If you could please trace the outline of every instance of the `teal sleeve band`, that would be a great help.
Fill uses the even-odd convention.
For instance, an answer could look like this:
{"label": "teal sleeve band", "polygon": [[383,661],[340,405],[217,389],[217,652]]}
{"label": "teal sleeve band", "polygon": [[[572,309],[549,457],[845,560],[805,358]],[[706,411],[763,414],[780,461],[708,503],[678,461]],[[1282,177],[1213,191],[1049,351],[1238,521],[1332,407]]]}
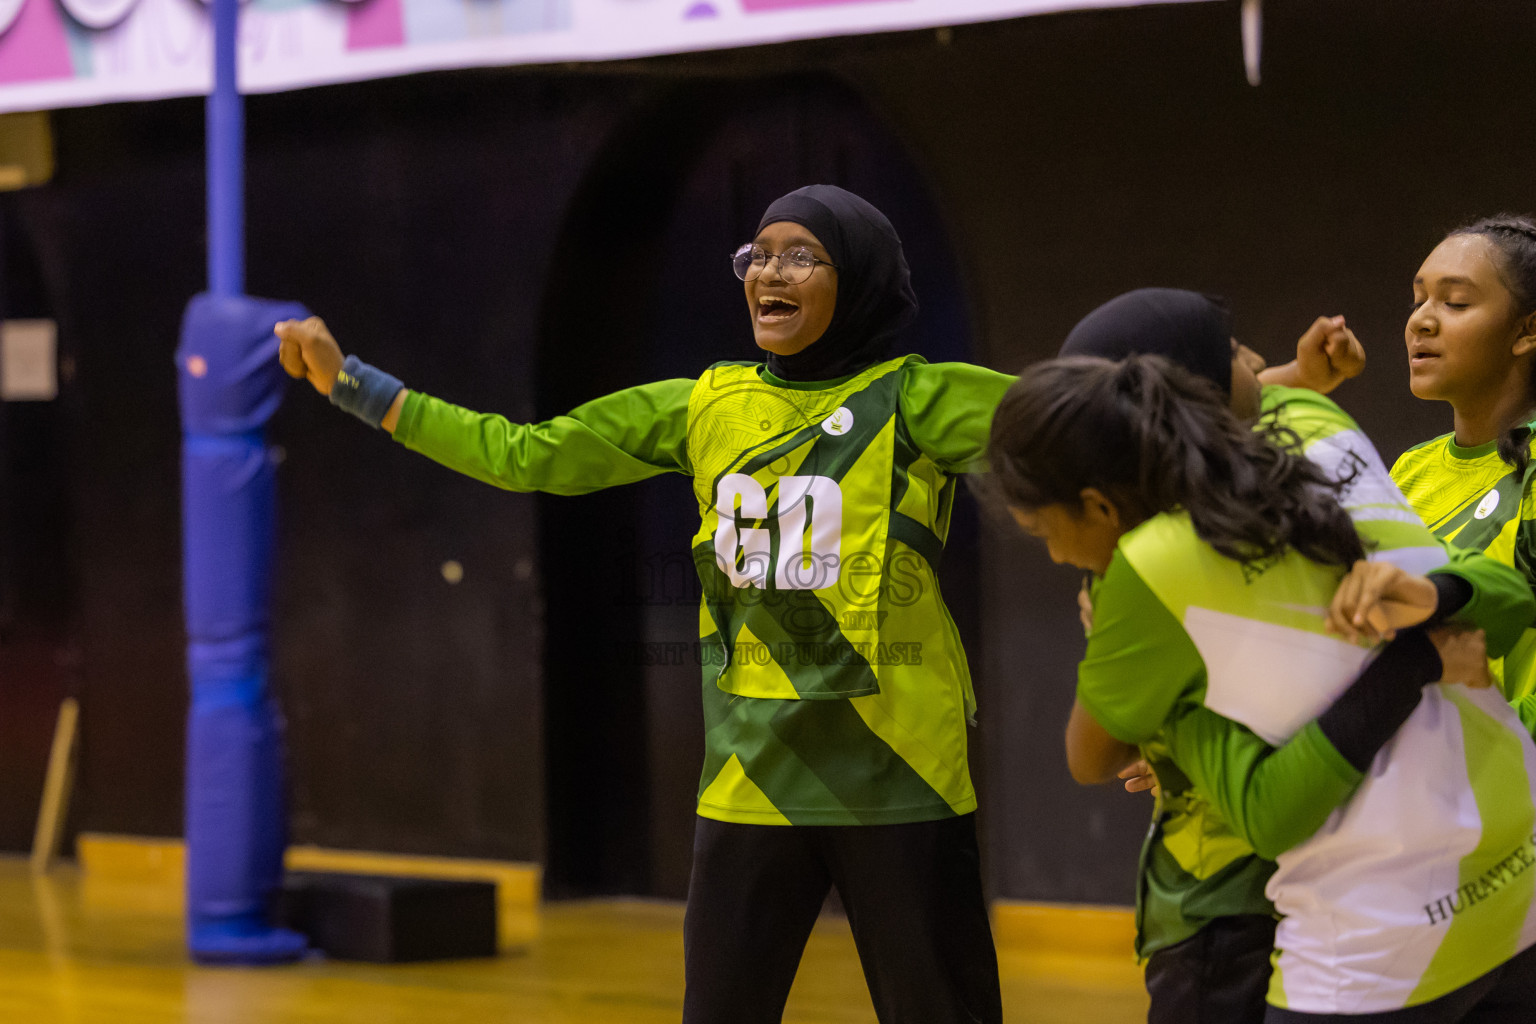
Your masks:
{"label": "teal sleeve band", "polygon": [[378,428],[394,399],[405,387],[399,379],[362,361],[355,356],[348,356],[336,380],[329,397],[332,404],[356,416],[373,427]]}

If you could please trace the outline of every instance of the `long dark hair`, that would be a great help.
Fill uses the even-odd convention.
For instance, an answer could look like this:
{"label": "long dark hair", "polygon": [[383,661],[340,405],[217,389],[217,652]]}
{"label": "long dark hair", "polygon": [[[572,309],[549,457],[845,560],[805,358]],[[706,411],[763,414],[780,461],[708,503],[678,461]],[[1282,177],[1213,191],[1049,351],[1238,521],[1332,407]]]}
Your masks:
{"label": "long dark hair", "polygon": [[[1522,318],[1536,311],[1536,223],[1529,218],[1510,214],[1481,219],[1453,230],[1446,236],[1477,235],[1486,238],[1498,253],[1498,268],[1502,280],[1516,301]],[[1501,458],[1523,475],[1530,463],[1529,444],[1531,432],[1526,420],[1529,414],[1514,424],[1499,438],[1497,450]],[[1536,360],[1532,360],[1532,379],[1527,383],[1532,406],[1536,408]]]}
{"label": "long dark hair", "polygon": [[1010,506],[1029,509],[1060,503],[1079,508],[1081,490],[1092,487],[1110,497],[1130,525],[1165,511],[1187,511],[1199,536],[1223,555],[1249,566],[1267,561],[1290,548],[1318,563],[1347,566],[1364,556],[1362,541],[1336,497],[1343,484],[1294,451],[1295,435],[1273,425],[1255,430],[1237,421],[1214,385],[1159,356],[1133,355],[1117,362],[1087,357],[1062,358],[1028,367],[1003,398],[992,423],[989,451],[992,493]]}

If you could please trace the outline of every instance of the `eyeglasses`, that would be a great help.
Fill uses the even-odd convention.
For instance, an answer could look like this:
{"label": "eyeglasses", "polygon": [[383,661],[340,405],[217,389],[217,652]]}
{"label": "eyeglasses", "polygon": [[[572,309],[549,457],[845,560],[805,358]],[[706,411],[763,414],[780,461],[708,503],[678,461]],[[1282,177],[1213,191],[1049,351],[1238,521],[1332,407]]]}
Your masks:
{"label": "eyeglasses", "polygon": [[779,254],[772,254],[756,244],[746,244],[738,248],[732,256],[733,269],[737,277],[743,281],[749,282],[757,279],[766,268],[770,260],[779,260],[779,273],[786,284],[801,284],[810,277],[818,263],[837,269],[833,263],[815,257],[809,248],[802,246],[793,247]]}

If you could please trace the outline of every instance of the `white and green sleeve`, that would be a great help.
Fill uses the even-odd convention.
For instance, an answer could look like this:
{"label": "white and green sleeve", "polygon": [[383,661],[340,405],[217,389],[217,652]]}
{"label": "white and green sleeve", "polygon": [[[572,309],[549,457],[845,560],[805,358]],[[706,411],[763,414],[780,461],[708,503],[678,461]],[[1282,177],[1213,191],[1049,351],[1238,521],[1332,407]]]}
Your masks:
{"label": "white and green sleeve", "polygon": [[1119,550],[1093,591],[1094,618],[1084,658],[1078,668],[1077,699],[1104,729],[1121,742],[1138,745],[1148,742],[1158,733],[1182,699],[1197,703],[1204,689],[1205,667],[1198,650],[1177,618],[1154,593]]}

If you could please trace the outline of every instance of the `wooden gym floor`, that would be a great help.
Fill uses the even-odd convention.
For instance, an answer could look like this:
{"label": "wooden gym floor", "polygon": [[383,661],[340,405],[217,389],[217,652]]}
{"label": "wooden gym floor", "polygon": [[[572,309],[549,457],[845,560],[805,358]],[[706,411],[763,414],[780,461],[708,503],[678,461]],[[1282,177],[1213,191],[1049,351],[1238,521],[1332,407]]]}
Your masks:
{"label": "wooden gym floor", "polygon": [[[556,903],[507,924],[523,949],[495,959],[386,967],[315,960],[285,967],[260,969],[202,968],[191,965],[183,954],[180,893],[174,888],[87,877],[67,866],[35,879],[22,859],[0,859],[0,1022],[7,1024],[384,1024],[677,1024],[682,996],[681,904],[629,901]],[[1132,1024],[1145,1018],[1139,969],[1127,955],[1064,952],[1027,926],[999,927],[1004,1003],[1009,1024]],[[827,917],[817,926],[783,1020],[789,1024],[875,1024],[846,921]]]}

